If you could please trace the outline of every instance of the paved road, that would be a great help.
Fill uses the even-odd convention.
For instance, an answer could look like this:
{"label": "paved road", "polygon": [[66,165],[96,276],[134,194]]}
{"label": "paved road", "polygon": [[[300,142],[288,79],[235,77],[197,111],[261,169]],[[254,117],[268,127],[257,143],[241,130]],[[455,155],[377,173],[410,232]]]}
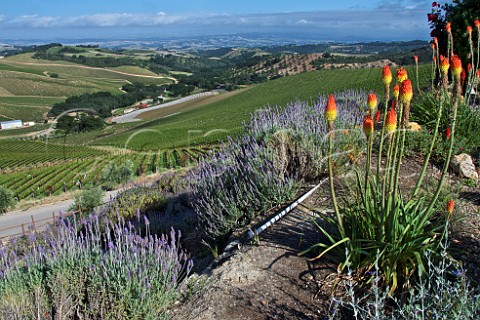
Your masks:
{"label": "paved road", "polygon": [[[18,234],[22,232],[22,228],[21,225],[24,224],[26,229],[32,222],[32,215],[35,220],[52,219],[52,213],[55,213],[57,217],[62,212],[67,212],[68,209],[74,201],[73,199],[69,200],[63,201],[54,204],[35,207],[25,210],[12,211],[0,216],[0,239],[6,237]],[[118,192],[118,190],[106,192],[104,199],[104,203],[110,201],[110,197],[114,197]],[[46,222],[39,222],[39,225],[44,225]],[[6,228],[10,228],[7,230],[2,230]]]}
{"label": "paved road", "polygon": [[210,92],[206,92],[195,94],[182,98],[166,103],[161,104],[152,106],[148,108],[144,109],[137,110],[120,116],[114,117],[111,122],[118,123],[124,123],[138,121],[142,120],[135,118],[145,112],[163,108],[171,106],[189,101],[195,100],[204,97],[213,96],[218,94],[218,92],[214,92],[208,91]]}

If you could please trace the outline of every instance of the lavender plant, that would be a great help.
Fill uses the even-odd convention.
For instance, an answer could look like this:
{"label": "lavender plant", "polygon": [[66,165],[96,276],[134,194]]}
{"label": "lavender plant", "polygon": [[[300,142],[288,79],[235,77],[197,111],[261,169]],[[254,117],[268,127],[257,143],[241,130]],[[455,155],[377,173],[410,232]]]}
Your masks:
{"label": "lavender plant", "polygon": [[116,223],[101,218],[97,215],[92,215],[78,223],[65,219],[61,220],[58,226],[37,235],[32,233],[26,240],[17,239],[0,249],[0,318],[5,319],[154,319],[165,318],[166,309],[177,297],[178,283],[191,271],[192,263],[178,246],[181,235],[172,229],[169,235],[140,237],[131,223],[125,223],[123,219]]}
{"label": "lavender plant", "polygon": [[[321,96],[316,103],[310,104],[299,102],[291,104],[284,108],[268,108],[257,112],[245,126],[245,136],[235,141],[231,139],[221,147],[219,152],[201,160],[196,170],[192,171],[188,177],[193,195],[191,203],[197,213],[201,227],[210,240],[228,235],[234,228],[243,226],[248,223],[264,210],[284,203],[294,197],[302,180],[315,178],[318,174],[323,172],[326,152],[324,137],[327,129],[323,121],[321,109],[325,98]],[[341,111],[338,121],[347,128],[353,128],[361,123],[362,107],[360,103],[366,94],[359,91],[350,91],[339,94]],[[338,151],[350,151],[357,148],[358,130],[350,132],[347,130],[338,135]]]}

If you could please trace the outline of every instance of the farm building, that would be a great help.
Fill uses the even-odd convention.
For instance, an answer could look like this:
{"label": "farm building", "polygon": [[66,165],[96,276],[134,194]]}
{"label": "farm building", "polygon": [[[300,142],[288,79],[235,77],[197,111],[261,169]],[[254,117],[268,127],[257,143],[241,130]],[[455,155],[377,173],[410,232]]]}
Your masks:
{"label": "farm building", "polygon": [[22,120],[11,120],[13,121],[8,121],[0,122],[0,129],[5,130],[3,129],[8,129],[21,128],[23,125]]}

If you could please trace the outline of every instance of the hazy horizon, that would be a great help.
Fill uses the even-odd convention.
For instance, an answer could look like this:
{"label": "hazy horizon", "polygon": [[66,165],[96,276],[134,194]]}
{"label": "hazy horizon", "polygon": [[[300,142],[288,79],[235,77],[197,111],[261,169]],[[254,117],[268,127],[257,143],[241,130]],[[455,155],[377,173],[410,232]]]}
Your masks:
{"label": "hazy horizon", "polygon": [[101,1],[85,0],[81,5],[58,0],[26,0],[21,2],[9,0],[5,0],[0,3],[0,40],[21,40],[88,39],[86,38],[125,40],[134,38],[199,37],[220,35],[257,34],[286,35],[338,41],[392,41],[425,40],[429,39],[429,31],[426,15],[431,9],[431,1],[415,1],[411,0],[395,1],[378,1],[372,0],[353,3],[347,0],[327,1],[299,0],[294,2],[282,0],[261,2],[248,0],[237,3],[217,0],[203,1],[186,0],[181,2],[169,3],[164,1],[142,0],[133,3],[123,0],[115,1],[111,0]]}

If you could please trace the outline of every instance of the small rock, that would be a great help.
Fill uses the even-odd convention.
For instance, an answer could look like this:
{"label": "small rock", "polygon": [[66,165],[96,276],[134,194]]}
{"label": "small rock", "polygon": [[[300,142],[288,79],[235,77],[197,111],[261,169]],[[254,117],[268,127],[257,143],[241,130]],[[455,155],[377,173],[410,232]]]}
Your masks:
{"label": "small rock", "polygon": [[414,122],[409,122],[409,126],[410,130],[415,131],[420,131],[422,129],[420,125],[418,123]]}
{"label": "small rock", "polygon": [[471,157],[470,155],[463,153],[464,154],[457,155],[453,157],[450,163],[450,166],[455,173],[461,177],[465,177],[475,181],[477,181],[479,176],[476,170]]}

